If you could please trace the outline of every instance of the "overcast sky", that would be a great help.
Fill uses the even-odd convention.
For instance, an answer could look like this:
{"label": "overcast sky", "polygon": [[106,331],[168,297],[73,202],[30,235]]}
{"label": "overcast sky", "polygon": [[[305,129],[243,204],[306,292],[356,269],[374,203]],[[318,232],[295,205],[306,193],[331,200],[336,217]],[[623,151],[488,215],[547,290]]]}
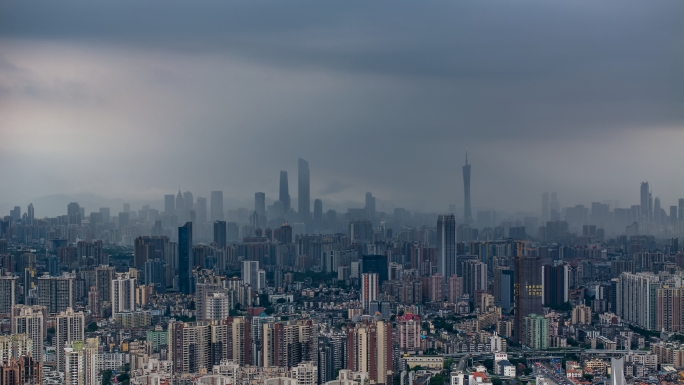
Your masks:
{"label": "overcast sky", "polygon": [[646,179],[667,208],[684,194],[684,1],[623,0],[501,1],[145,1],[26,2],[0,1],[0,203],[24,205],[40,196],[90,192],[109,198],[152,200],[182,188],[202,197],[220,188],[228,198],[252,202],[254,191],[264,191],[271,200],[277,196],[279,169],[289,170],[292,199],[295,203],[297,157],[308,159],[311,171],[311,199],[322,198],[326,209],[337,202],[362,201],[364,192],[371,191],[385,207],[400,206],[416,210],[445,211],[450,203],[463,204],[461,168],[467,147],[472,169],[472,200],[474,208],[497,208],[512,211],[540,211],[542,191],[558,191],[562,206],[616,198],[624,207],[638,202],[639,183]]}

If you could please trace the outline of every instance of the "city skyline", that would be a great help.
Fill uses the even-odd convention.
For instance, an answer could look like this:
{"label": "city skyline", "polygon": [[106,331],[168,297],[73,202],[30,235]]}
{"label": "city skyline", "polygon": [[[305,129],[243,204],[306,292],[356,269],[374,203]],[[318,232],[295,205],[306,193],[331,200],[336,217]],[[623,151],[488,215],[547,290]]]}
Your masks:
{"label": "city skyline", "polygon": [[[682,161],[677,144],[683,141],[681,101],[676,94],[683,54],[673,31],[681,31],[682,2],[670,1],[647,4],[631,1],[598,4],[588,1],[543,6],[532,0],[494,6],[481,3],[396,4],[391,17],[382,6],[359,3],[316,5],[306,13],[292,12],[283,4],[266,7],[235,3],[179,5],[172,13],[159,14],[153,5],[130,3],[133,20],[110,6],[70,2],[36,8],[20,3],[2,3],[0,15],[13,15],[12,22],[0,23],[3,52],[0,61],[0,114],[5,117],[0,135],[0,174],[13,182],[0,185],[0,204],[57,193],[89,193],[127,200],[151,200],[181,185],[196,191],[223,190],[226,196],[248,200],[256,190],[274,196],[273,174],[283,167],[293,179],[298,155],[311,163],[311,195],[332,203],[358,201],[367,190],[399,207],[431,212],[463,200],[461,178],[455,171],[468,148],[477,171],[472,176],[472,207],[537,211],[538,191],[558,191],[564,202],[587,203],[607,199],[632,202],[634,183],[647,179],[663,201],[671,202],[684,194],[684,180],[674,178]],[[228,23],[235,40],[215,34]],[[423,184],[405,184],[402,180],[420,175]],[[116,26],[126,21],[126,33]],[[353,22],[357,30],[343,27]]]}

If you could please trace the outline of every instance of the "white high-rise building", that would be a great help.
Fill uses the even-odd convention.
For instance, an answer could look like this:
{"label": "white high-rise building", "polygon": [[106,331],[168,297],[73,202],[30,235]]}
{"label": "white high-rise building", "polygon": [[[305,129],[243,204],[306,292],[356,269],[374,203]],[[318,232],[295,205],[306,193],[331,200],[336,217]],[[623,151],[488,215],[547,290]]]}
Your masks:
{"label": "white high-rise building", "polygon": [[370,302],[377,301],[379,289],[379,278],[377,273],[363,273],[361,279],[361,288],[360,299],[362,307],[364,312],[368,312]]}
{"label": "white high-rise building", "polygon": [[72,308],[67,308],[67,310],[59,314],[55,318],[55,347],[57,358],[57,371],[64,372],[66,368],[65,355],[65,348],[67,344],[75,341],[84,339],[85,318],[83,312],[74,312]]}
{"label": "white high-rise building", "polygon": [[232,306],[232,296],[226,290],[221,292],[214,292],[206,294],[204,299],[205,303],[205,310],[204,308],[205,315],[204,319],[209,320],[225,320],[229,315],[229,311]]}
{"label": "white high-rise building", "polygon": [[242,278],[245,284],[249,284],[251,286],[252,290],[257,291],[265,287],[265,271],[259,269],[259,261],[243,261],[242,270]]}
{"label": "white high-rise building", "polygon": [[135,284],[136,279],[131,277],[129,273],[117,273],[115,278],[112,282],[112,292],[111,296],[112,302],[112,313],[118,313],[135,311]]}
{"label": "white high-rise building", "polygon": [[99,356],[98,352],[99,338],[95,338],[90,338],[85,341],[79,340],[68,342],[64,348],[65,366],[65,385],[97,385],[98,363]]}
{"label": "white high-rise building", "polygon": [[27,334],[14,334],[10,335],[0,335],[0,362],[4,362],[13,359],[17,360],[21,355],[31,355],[33,358],[33,341],[29,338]]}
{"label": "white high-rise building", "polygon": [[318,366],[311,361],[305,361],[300,363],[295,367],[292,368],[292,377],[296,379],[298,385],[316,385],[318,382]]}

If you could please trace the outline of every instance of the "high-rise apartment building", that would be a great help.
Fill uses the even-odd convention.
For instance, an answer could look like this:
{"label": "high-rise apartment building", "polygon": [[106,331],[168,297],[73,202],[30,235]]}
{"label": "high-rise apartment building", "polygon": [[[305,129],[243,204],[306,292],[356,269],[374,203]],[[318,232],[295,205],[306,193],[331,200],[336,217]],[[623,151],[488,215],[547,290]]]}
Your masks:
{"label": "high-rise apartment building", "polygon": [[[17,360],[21,355],[29,355],[33,356],[33,340],[26,334],[12,334],[10,335],[0,335],[0,363],[4,362],[11,359]],[[0,383],[3,383],[1,378]]]}
{"label": "high-rise apartment building", "polygon": [[378,274],[374,273],[365,273],[361,275],[361,286],[360,299],[362,307],[364,312],[368,312],[369,308],[370,302],[377,301],[379,290],[379,278]]}
{"label": "high-rise apartment building", "polygon": [[67,342],[64,349],[65,367],[64,371],[65,377],[65,384],[74,385],[89,385],[98,383],[99,363],[99,355],[98,351],[99,337],[89,338],[86,341],[78,340]]}
{"label": "high-rise apartment building", "polygon": [[467,151],[466,156],[465,164],[462,168],[463,173],[464,195],[464,222],[467,224],[472,224],[472,219],[470,186],[471,178],[471,166],[468,162]]}
{"label": "high-rise apartment building", "polygon": [[447,292],[448,301],[453,304],[456,304],[463,293],[463,278],[456,275],[453,275],[447,279],[448,285],[448,294]]}
{"label": "high-rise apartment building", "polygon": [[32,340],[33,350],[33,356],[38,362],[43,362],[43,342],[47,333],[46,324],[48,315],[46,307],[41,306],[37,306],[15,305],[11,311],[11,326],[12,334],[25,334]]}
{"label": "high-rise apartment building", "polygon": [[130,312],[135,311],[135,290],[136,278],[131,277],[130,273],[116,273],[115,279],[113,279],[111,292],[112,312],[113,314],[118,313]]}
{"label": "high-rise apartment building", "polygon": [[298,209],[299,217],[302,222],[307,223],[311,220],[310,195],[310,172],[308,163],[306,160],[299,158],[298,161]]}
{"label": "high-rise apartment building", "polygon": [[627,322],[648,330],[654,330],[656,326],[656,291],[661,285],[659,281],[659,277],[649,273],[637,273],[635,274],[623,272],[618,279],[616,287],[616,307],[617,315]]}
{"label": "high-rise apartment building", "polygon": [[399,340],[399,349],[405,353],[414,354],[421,350],[421,320],[420,316],[408,313],[402,316],[396,317],[396,320],[398,328]]}
{"label": "high-rise apartment building", "polygon": [[192,222],[187,222],[186,224],[178,229],[178,273],[179,291],[183,294],[192,294],[194,288],[191,281],[192,279],[193,259],[192,246]]}
{"label": "high-rise apartment building", "polygon": [[116,272],[114,266],[99,266],[95,268],[95,286],[98,293],[98,297],[99,301],[104,302],[111,302],[111,292],[112,282],[116,276]]}
{"label": "high-rise apartment building", "polygon": [[0,363],[0,382],[4,385],[15,385],[38,384],[43,384],[42,371],[42,364],[32,356],[22,356],[17,359],[12,359],[8,361]]}
{"label": "high-rise apartment building", "polygon": [[75,274],[66,273],[59,277],[53,277],[45,275],[37,279],[38,297],[38,304],[46,307],[50,314],[56,314],[64,311],[68,308],[73,307],[74,300],[76,293],[74,286]]}
{"label": "high-rise apartment building", "polygon": [[524,316],[523,337],[521,341],[522,344],[532,349],[547,349],[549,346],[549,320],[542,315],[536,314],[528,314]]}
{"label": "high-rise apartment building", "polygon": [[655,330],[678,333],[684,331],[684,288],[678,287],[664,286],[656,290],[656,321]]}
{"label": "high-rise apartment building", "polygon": [[65,372],[66,367],[65,348],[68,344],[78,340],[84,340],[85,318],[83,312],[74,312],[72,308],[68,308],[55,316],[55,347],[57,359],[57,371],[61,372]]}
{"label": "high-rise apartment building", "polygon": [[515,258],[515,278],[514,282],[515,300],[515,309],[514,338],[518,341],[523,341],[524,316],[531,314],[543,314],[542,303],[542,283],[541,262],[539,256],[524,255],[523,242],[518,244],[517,256]]}
{"label": "high-rise apartment building", "polygon": [[388,384],[392,383],[392,329],[390,323],[382,321],[356,323],[355,327],[347,329],[347,342],[348,364],[347,369],[354,371],[369,373],[370,381],[379,384]]}
{"label": "high-rise apartment building", "polygon": [[18,277],[10,272],[5,275],[0,277],[0,315],[4,315],[6,316],[10,314],[12,307],[16,304],[17,292],[18,288],[17,285]]}
{"label": "high-rise apartment building", "polygon": [[452,214],[438,216],[437,229],[437,259],[438,273],[442,274],[445,278],[448,278],[455,274],[457,269],[456,264],[456,225],[455,216]]}

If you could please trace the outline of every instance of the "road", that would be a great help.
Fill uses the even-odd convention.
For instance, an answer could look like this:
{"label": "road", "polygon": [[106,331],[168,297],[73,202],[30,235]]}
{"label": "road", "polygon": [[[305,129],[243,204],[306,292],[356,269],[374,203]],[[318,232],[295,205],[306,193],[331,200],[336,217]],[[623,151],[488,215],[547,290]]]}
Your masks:
{"label": "road", "polygon": [[575,385],[570,380],[561,373],[558,373],[546,364],[541,362],[537,362],[532,366],[536,374],[542,376],[547,382],[551,382],[555,383],[549,385]]}

